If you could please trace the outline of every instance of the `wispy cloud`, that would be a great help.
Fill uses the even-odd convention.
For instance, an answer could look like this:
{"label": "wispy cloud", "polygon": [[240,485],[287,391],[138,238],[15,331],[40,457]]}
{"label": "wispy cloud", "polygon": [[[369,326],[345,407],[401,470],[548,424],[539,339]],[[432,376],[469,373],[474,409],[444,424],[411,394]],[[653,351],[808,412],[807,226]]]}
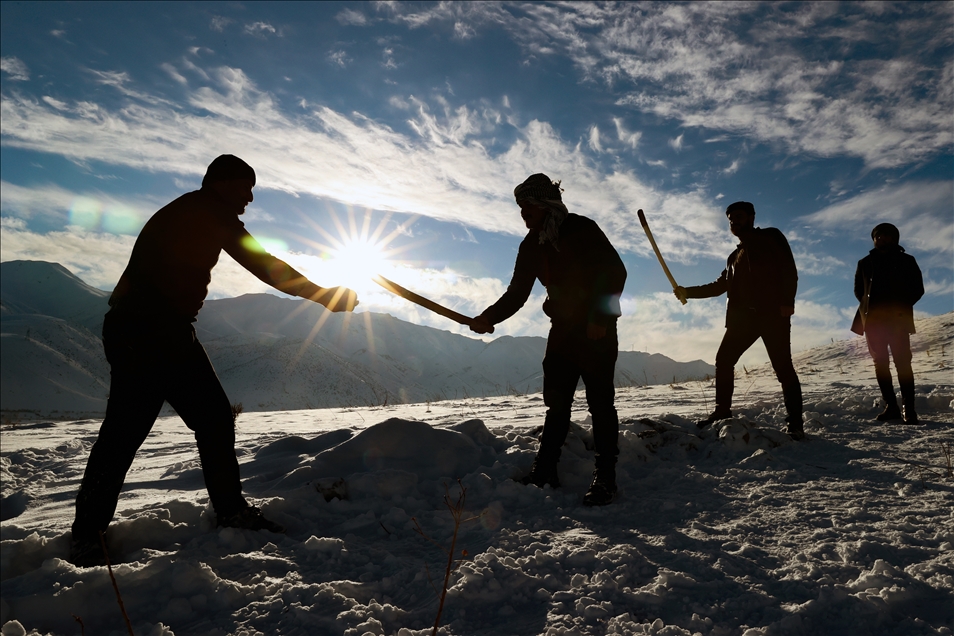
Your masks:
{"label": "wispy cloud", "polygon": [[245,25],[244,30],[246,34],[260,37],[264,37],[268,35],[282,35],[274,26],[266,22],[259,21],[251,23]]}
{"label": "wispy cloud", "polygon": [[901,234],[901,244],[910,250],[929,255],[930,261],[941,267],[950,268],[954,253],[954,181],[923,181],[889,185],[857,195],[849,199],[832,205],[802,218],[806,225],[857,237],[868,237],[872,228],[880,222],[891,222],[897,226]]}
{"label": "wispy cloud", "polygon": [[363,13],[349,8],[345,8],[336,15],[335,18],[338,22],[345,25],[364,26],[368,23],[368,19]]}
{"label": "wispy cloud", "polygon": [[481,229],[518,235],[524,233],[509,196],[514,184],[544,167],[553,177],[563,179],[569,206],[599,221],[620,249],[649,253],[634,216],[637,207],[664,219],[657,238],[673,259],[692,259],[700,254],[723,255],[729,251],[720,213],[703,191],[660,192],[627,170],[605,175],[580,148],[561,138],[547,122],[532,121],[512,129],[517,139],[504,148],[496,139],[512,119],[492,106],[453,106],[439,97],[436,112],[420,99],[407,97],[412,134],[404,134],[357,113],[346,115],[321,106],[301,115],[287,114],[240,69],[222,67],[208,71],[213,83],[188,92],[187,104],[173,103],[135,91],[124,74],[96,75],[135,103],[113,107],[87,102],[57,103],[56,108],[18,94],[3,95],[4,145],[60,155],[75,161],[97,161],[151,172],[202,175],[210,158],[225,152],[239,153],[258,169],[261,186],[299,194],[306,194],[387,211],[412,212]]}
{"label": "wispy cloud", "polygon": [[344,50],[329,51],[328,58],[332,64],[341,68],[345,68],[351,61]]}
{"label": "wispy cloud", "polygon": [[588,144],[591,149],[595,152],[599,153],[603,152],[603,150],[600,141],[600,135],[599,128],[595,125],[593,125],[590,130]]}
{"label": "wispy cloud", "polygon": [[800,275],[815,275],[820,276],[836,274],[841,274],[846,275],[853,274],[853,268],[850,272],[851,267],[842,260],[832,255],[820,254],[810,251],[793,248],[793,253],[796,263],[798,271]]}
{"label": "wispy cloud", "polygon": [[620,118],[614,118],[613,120],[616,128],[618,140],[632,150],[637,149],[642,136],[642,132],[632,132],[628,130]]}
{"label": "wispy cloud", "polygon": [[[892,167],[917,162],[951,149],[954,138],[949,119],[954,106],[954,61],[949,56],[950,30],[950,3],[903,3],[886,5],[880,16],[870,12],[870,5],[842,3],[728,3],[516,4],[464,3],[483,6],[467,11],[455,3],[425,5],[389,3],[385,9],[394,19],[415,28],[428,24],[453,24],[464,19],[474,28],[503,28],[532,56],[566,55],[580,70],[584,79],[603,80],[622,96],[618,102],[694,127],[734,133],[765,142],[786,144],[792,151],[823,157],[860,156],[870,167]],[[865,55],[852,55],[863,47]]]}
{"label": "wispy cloud", "polygon": [[121,198],[94,191],[74,192],[56,185],[45,185],[26,187],[0,180],[0,207],[5,217],[9,216],[27,220],[44,220],[47,224],[73,226],[92,231],[106,231],[119,234],[135,234],[156,209],[159,202],[143,199]]}
{"label": "wispy cloud", "polygon": [[234,21],[230,18],[222,16],[213,16],[210,22],[210,29],[217,32],[223,32],[227,26]]}
{"label": "wispy cloud", "polygon": [[9,79],[16,81],[27,81],[30,77],[27,66],[19,58],[12,56],[3,56],[0,60],[0,71],[8,75]]}
{"label": "wispy cloud", "polygon": [[954,280],[948,279],[940,280],[936,280],[928,278],[924,280],[925,293],[929,295],[947,296],[950,301],[954,295]]}

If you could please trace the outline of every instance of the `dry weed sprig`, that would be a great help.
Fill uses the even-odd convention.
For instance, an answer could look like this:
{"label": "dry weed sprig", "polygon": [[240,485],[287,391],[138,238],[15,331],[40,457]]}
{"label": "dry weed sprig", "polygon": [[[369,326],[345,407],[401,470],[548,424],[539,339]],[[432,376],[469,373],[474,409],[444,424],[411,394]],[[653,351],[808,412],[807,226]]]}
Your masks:
{"label": "dry weed sprig", "polygon": [[899,462],[910,466],[918,471],[918,475],[923,489],[928,490],[927,481],[925,478],[925,472],[938,478],[943,479],[954,479],[954,452],[952,452],[952,445],[949,441],[941,444],[941,451],[944,456],[945,464],[943,467],[944,473],[939,473],[931,466],[918,462],[906,460],[902,458],[896,458]]}
{"label": "dry weed sprig", "polygon": [[135,636],[119,590],[117,582],[112,569],[105,540],[104,532],[100,529],[99,536],[101,545],[107,565],[108,570],[121,612],[123,616],[130,636]]}
{"label": "dry weed sprig", "polygon": [[74,614],[70,614],[78,624],[79,623],[81,630],[81,636],[85,636],[85,626],[82,619],[78,616]]}
{"label": "dry weed sprig", "polygon": [[949,442],[941,444],[941,450],[945,457],[946,465],[946,475],[948,479],[954,479],[954,463],[952,463],[952,444]]}
{"label": "dry weed sprig", "polygon": [[[457,482],[460,490],[456,503],[452,502],[448,487],[445,482],[445,494],[443,498],[445,504],[451,513],[454,523],[454,527],[449,550],[430,537],[424,532],[416,518],[411,517],[415,525],[415,531],[426,540],[433,544],[446,553],[448,557],[442,589],[439,593],[433,583],[426,562],[425,568],[429,582],[440,598],[438,609],[433,628],[432,636],[437,635],[444,606],[450,577],[456,569],[454,557],[458,535],[461,524],[479,519],[480,515],[464,518],[464,508],[467,490],[458,478]],[[455,561],[458,563],[468,556],[467,549],[461,551],[462,559]]]}

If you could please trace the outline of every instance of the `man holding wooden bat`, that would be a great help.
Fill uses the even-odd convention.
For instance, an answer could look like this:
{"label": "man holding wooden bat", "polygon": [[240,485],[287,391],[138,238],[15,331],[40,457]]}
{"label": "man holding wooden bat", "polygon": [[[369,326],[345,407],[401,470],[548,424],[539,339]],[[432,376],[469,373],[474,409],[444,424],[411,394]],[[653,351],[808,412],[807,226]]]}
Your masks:
{"label": "man holding wooden bat", "polygon": [[777,377],[781,384],[787,413],[788,432],[794,440],[804,439],[802,391],[791,357],[791,323],[797,286],[797,272],[792,252],[783,234],[776,228],[754,228],[755,211],[753,203],[740,201],[730,204],[726,211],[732,234],[739,238],[740,243],[727,260],[727,264],[719,279],[706,285],[691,287],[676,286],[673,293],[683,302],[688,298],[708,298],[727,293],[726,331],[716,357],[716,404],[714,412],[696,424],[700,428],[731,417],[731,403],[734,387],[734,367],[743,353],[758,339],[762,339]]}
{"label": "man holding wooden bat", "polygon": [[509,318],[526,303],[536,279],[548,290],[543,310],[552,319],[544,362],[544,402],[548,408],[539,450],[529,474],[521,481],[525,484],[559,486],[557,466],[569,429],[571,408],[580,378],[585,383],[587,404],[592,417],[596,453],[594,479],[584,499],[586,505],[605,505],[613,500],[617,490],[615,472],[618,450],[618,418],[614,403],[614,378],[618,347],[616,323],[620,313],[619,299],[626,279],[626,270],[618,254],[596,223],[585,217],[569,213],[562,201],[560,185],[543,174],[534,174],[516,188],[514,194],[528,232],[520,245],[511,283],[502,297],[473,320],[470,328],[477,333],[489,333],[494,325]]}

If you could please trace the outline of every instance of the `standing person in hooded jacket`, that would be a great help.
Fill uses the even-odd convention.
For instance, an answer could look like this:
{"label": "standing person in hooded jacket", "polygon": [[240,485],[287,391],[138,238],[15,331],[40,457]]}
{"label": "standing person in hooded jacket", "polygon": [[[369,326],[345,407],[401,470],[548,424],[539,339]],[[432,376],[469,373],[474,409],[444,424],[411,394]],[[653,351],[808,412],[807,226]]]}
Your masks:
{"label": "standing person in hooded jacket", "polygon": [[719,279],[706,285],[691,287],[678,287],[673,291],[678,298],[708,298],[727,293],[726,331],[716,357],[716,403],[714,412],[696,424],[700,428],[731,417],[731,403],[734,390],[734,368],[743,353],[758,339],[762,339],[777,378],[781,384],[787,413],[788,433],[795,440],[804,440],[802,391],[791,357],[791,317],[794,313],[798,277],[795,262],[787,240],[777,228],[754,228],[755,210],[753,203],[740,201],[730,204],[726,210],[731,233],[740,239],[740,243],[727,260],[727,264]]}
{"label": "standing person in hooded jacket", "polygon": [[540,447],[529,474],[521,481],[525,484],[559,486],[557,466],[569,429],[571,408],[578,383],[582,377],[592,421],[596,453],[594,479],[583,500],[586,505],[605,505],[613,500],[617,490],[615,469],[618,453],[618,416],[614,405],[615,391],[614,383],[615,365],[618,354],[617,320],[620,315],[619,301],[626,277],[625,268],[618,254],[596,223],[588,218],[570,213],[563,203],[559,184],[543,174],[533,174],[513,191],[528,233],[520,245],[511,282],[503,296],[475,319],[471,327],[476,333],[488,333],[492,326],[509,318],[525,304],[537,279],[545,286],[548,296],[542,308],[551,321],[544,362],[544,400],[547,410]]}
{"label": "standing person in hooded jacket", "polygon": [[280,525],[268,520],[242,497],[239,467],[234,448],[234,418],[231,405],[192,326],[207,294],[212,270],[223,250],[264,282],[285,293],[313,300],[333,311],[350,311],[358,303],[353,292],[345,288],[321,288],[279,259],[267,253],[238,220],[252,200],[256,174],[247,163],[231,155],[221,155],[209,165],[200,190],[183,195],[154,214],[141,230],[126,268],[110,298],[103,328],[104,347],[112,372],[106,416],[91,451],[76,501],[70,560],[81,567],[105,563],[99,536],[111,521],[127,471],[158,416],[164,401],[168,401],[195,435],[207,490],[219,525],[255,530],[285,531]]}
{"label": "standing person in hooded jacket", "polygon": [[[884,411],[875,418],[880,421],[901,420],[913,424],[918,423],[914,398],[915,391],[909,335],[915,333],[913,307],[924,294],[922,274],[914,257],[907,254],[899,244],[899,229],[890,223],[881,223],[872,230],[871,235],[874,245],[869,254],[858,262],[855,276],[854,293],[860,304],[851,328],[853,332],[865,336],[869,352],[874,362],[876,378],[886,405]],[[892,381],[889,365],[889,349],[895,365],[902,398],[903,412],[899,408]]]}

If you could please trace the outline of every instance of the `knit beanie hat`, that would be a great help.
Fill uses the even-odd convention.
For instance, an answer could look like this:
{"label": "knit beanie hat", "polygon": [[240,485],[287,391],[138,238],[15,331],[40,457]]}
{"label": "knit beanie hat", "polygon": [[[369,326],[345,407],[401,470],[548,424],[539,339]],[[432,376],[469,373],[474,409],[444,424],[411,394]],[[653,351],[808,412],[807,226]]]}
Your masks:
{"label": "knit beanie hat", "polygon": [[749,202],[743,201],[739,201],[733,203],[728,206],[725,213],[727,217],[731,212],[738,210],[744,211],[754,216],[755,214],[755,209],[753,204]]}
{"label": "knit beanie hat", "polygon": [[254,186],[256,180],[256,176],[254,171],[251,166],[241,159],[231,154],[224,154],[217,157],[208,167],[201,186],[205,187],[215,182],[221,181],[242,180],[251,180]]}
{"label": "knit beanie hat", "polygon": [[897,227],[890,223],[880,223],[873,228],[871,235],[872,241],[878,235],[884,235],[885,237],[893,239],[893,243],[898,243],[900,238],[900,234]]}

